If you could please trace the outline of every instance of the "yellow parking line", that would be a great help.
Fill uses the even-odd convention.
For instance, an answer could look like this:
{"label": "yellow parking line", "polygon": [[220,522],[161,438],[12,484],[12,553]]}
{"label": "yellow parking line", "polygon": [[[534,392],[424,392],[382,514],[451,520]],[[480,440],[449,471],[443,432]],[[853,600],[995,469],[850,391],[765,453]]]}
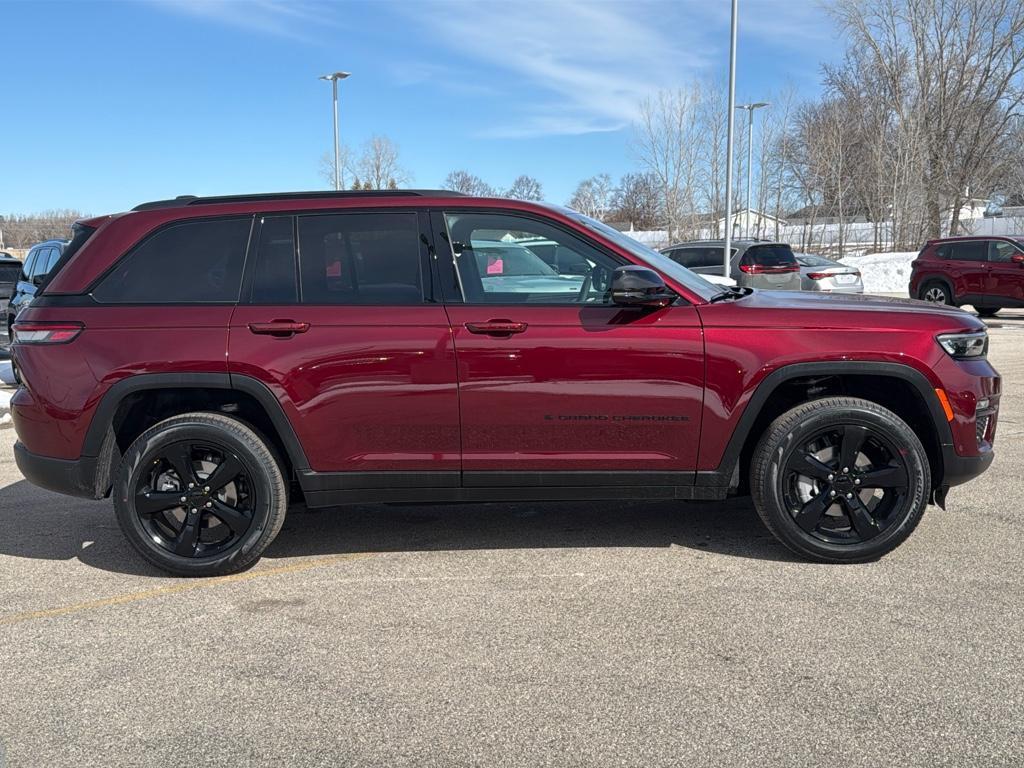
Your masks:
{"label": "yellow parking line", "polygon": [[0,626],[15,624],[33,620],[63,616],[111,606],[134,602],[227,584],[304,571],[318,567],[370,556],[376,553],[355,553],[303,561],[289,565],[200,580],[192,580],[164,587],[120,595],[59,607],[4,616],[0,616]]}

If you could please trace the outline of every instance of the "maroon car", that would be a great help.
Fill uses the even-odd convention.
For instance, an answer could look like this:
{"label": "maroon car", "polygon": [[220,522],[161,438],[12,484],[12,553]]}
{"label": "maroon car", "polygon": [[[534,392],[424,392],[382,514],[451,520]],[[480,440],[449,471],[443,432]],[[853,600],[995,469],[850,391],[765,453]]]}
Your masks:
{"label": "maroon car", "polygon": [[965,304],[972,305],[982,317],[992,317],[1002,308],[1024,308],[1024,236],[999,237],[958,237],[929,241],[912,264],[912,272],[909,286],[909,296],[936,303],[959,306]]}
{"label": "maroon car", "polygon": [[[25,382],[12,399],[18,465],[29,480],[51,490],[95,499],[112,496],[119,524],[130,542],[152,563],[175,574],[206,575],[240,570],[255,562],[280,530],[290,499],[315,507],[374,502],[479,502],[536,500],[712,500],[749,493],[767,527],[794,552],[824,562],[859,562],[879,557],[908,537],[930,501],[942,503],[949,488],[981,474],[991,462],[1001,380],[988,362],[986,327],[968,312],[911,302],[718,287],[604,224],[567,209],[511,200],[468,198],[451,193],[398,191],[183,198],[140,205],[131,212],[83,221],[41,291],[17,319],[13,351]],[[523,273],[494,248],[503,243],[522,261],[532,242],[555,248],[577,267],[570,275]]]}

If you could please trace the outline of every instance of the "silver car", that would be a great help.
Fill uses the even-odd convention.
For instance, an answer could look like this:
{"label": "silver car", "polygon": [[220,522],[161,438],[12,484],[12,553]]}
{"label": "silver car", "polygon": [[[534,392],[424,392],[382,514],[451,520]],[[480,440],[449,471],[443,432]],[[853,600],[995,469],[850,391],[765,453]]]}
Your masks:
{"label": "silver car", "polygon": [[796,252],[795,256],[800,267],[802,290],[822,292],[862,294],[865,290],[861,274],[857,269],[820,256]]}
{"label": "silver car", "polygon": [[[739,286],[765,289],[797,291],[801,289],[799,266],[789,244],[756,240],[733,240],[731,244],[730,277]],[[662,253],[678,263],[701,275],[723,275],[724,240],[706,240],[681,243],[662,249]]]}

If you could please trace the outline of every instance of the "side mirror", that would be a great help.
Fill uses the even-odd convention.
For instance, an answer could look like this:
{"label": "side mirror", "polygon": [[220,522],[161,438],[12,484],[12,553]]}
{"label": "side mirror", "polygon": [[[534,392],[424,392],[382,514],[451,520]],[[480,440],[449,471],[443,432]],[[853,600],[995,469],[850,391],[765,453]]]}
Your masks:
{"label": "side mirror", "polygon": [[31,280],[32,285],[37,287],[41,286],[47,275],[42,273],[40,273],[33,276]]}
{"label": "side mirror", "polygon": [[665,307],[673,303],[678,297],[666,284],[658,273],[646,267],[635,265],[617,267],[612,274],[610,290],[613,303],[624,306]]}
{"label": "side mirror", "polygon": [[1024,253],[1016,253],[1011,256],[1011,262],[1024,266]]}

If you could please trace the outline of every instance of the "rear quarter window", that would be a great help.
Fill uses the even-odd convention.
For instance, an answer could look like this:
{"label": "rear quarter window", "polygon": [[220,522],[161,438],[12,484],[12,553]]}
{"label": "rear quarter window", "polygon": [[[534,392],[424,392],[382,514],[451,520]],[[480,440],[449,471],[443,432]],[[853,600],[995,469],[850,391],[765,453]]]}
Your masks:
{"label": "rear quarter window", "polygon": [[93,298],[102,303],[143,303],[162,304],[193,303],[233,303],[239,299],[242,271],[253,217],[239,218],[189,221],[169,225],[148,236],[124,256],[98,283],[92,291]]}

